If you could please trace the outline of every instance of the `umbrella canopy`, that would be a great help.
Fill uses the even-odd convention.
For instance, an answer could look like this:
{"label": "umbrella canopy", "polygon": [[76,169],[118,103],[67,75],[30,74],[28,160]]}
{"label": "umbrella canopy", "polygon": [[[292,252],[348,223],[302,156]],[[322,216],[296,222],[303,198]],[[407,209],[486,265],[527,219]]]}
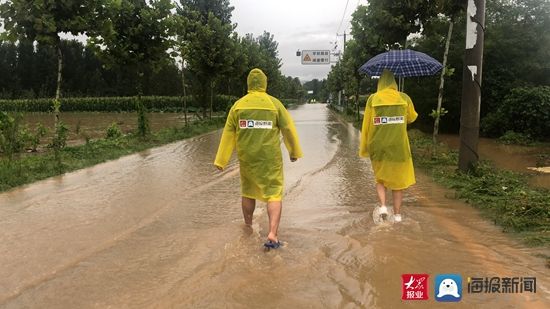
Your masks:
{"label": "umbrella canopy", "polygon": [[369,60],[359,68],[359,72],[368,74],[370,76],[380,76],[385,68],[389,70],[396,76],[401,77],[423,76],[434,75],[443,68],[442,64],[433,58],[424,53],[408,49],[402,50],[393,50],[377,55]]}

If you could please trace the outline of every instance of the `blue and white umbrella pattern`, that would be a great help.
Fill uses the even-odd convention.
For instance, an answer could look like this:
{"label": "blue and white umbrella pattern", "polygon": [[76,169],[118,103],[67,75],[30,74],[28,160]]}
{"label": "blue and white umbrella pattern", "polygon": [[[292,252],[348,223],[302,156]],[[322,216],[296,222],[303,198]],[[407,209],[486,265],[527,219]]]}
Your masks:
{"label": "blue and white umbrella pattern", "polygon": [[380,76],[385,68],[386,69],[390,70],[395,76],[402,77],[425,76],[434,75],[442,69],[442,64],[433,58],[424,53],[408,49],[402,50],[391,50],[377,55],[369,60],[359,68],[359,72],[368,74],[370,76]]}

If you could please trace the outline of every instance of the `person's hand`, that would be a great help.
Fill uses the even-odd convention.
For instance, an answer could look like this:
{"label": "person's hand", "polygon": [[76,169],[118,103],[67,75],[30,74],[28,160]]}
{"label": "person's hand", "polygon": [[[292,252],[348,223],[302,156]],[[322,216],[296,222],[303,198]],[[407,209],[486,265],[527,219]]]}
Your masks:
{"label": "person's hand", "polygon": [[215,164],[216,167],[219,171],[223,171],[223,167],[216,165]]}
{"label": "person's hand", "polygon": [[298,160],[298,158],[295,158],[291,157],[290,160],[292,162],[294,162]]}

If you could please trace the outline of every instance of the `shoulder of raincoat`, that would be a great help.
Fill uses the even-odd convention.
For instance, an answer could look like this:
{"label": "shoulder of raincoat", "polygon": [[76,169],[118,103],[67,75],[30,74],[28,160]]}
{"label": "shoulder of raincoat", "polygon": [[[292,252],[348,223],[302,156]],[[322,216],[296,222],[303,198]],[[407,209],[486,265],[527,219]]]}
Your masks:
{"label": "shoulder of raincoat", "polygon": [[253,69],[250,73],[247,80],[248,86],[248,94],[235,102],[229,113],[214,163],[218,167],[225,168],[235,148],[236,148],[240,166],[242,196],[267,201],[274,201],[281,200],[283,191],[283,176],[280,140],[281,135],[291,158],[299,158],[303,156],[296,130],[291,116],[280,101],[266,93],[267,85],[267,79],[264,73],[258,69]]}
{"label": "shoulder of raincoat", "polygon": [[361,133],[359,156],[370,158],[374,169],[377,182],[384,183],[387,187],[396,190],[405,188],[414,183],[414,172],[406,128],[407,124],[415,121],[418,115],[410,98],[407,94],[398,91],[396,83],[392,73],[385,69],[378,82],[377,92],[373,94],[367,99]]}

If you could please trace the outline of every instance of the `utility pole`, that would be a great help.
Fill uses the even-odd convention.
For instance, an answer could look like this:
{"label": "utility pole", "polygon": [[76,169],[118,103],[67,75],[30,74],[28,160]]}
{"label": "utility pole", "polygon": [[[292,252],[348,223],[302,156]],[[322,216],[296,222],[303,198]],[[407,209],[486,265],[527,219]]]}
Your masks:
{"label": "utility pole", "polygon": [[[337,37],[339,36],[343,36],[344,41],[343,48],[343,54],[345,54],[346,38],[346,33],[344,30],[344,33],[342,35],[337,33]],[[342,90],[340,90],[338,96],[338,103],[341,107],[341,102]],[[344,113],[347,108],[347,100],[346,102],[346,107],[344,109]],[[339,56],[339,61],[341,57],[342,56]]]}
{"label": "utility pole", "polygon": [[466,39],[466,43],[463,70],[463,82],[461,106],[460,129],[460,138],[459,159],[458,166],[460,170],[465,172],[469,170],[477,163],[479,158],[478,153],[479,127],[481,96],[481,86],[484,34],[485,10],[485,0],[469,0],[467,8]]}
{"label": "utility pole", "polygon": [[343,36],[344,41],[343,48],[343,53],[345,54],[346,38],[346,33],[345,30],[343,34],[337,34],[337,36]]}

